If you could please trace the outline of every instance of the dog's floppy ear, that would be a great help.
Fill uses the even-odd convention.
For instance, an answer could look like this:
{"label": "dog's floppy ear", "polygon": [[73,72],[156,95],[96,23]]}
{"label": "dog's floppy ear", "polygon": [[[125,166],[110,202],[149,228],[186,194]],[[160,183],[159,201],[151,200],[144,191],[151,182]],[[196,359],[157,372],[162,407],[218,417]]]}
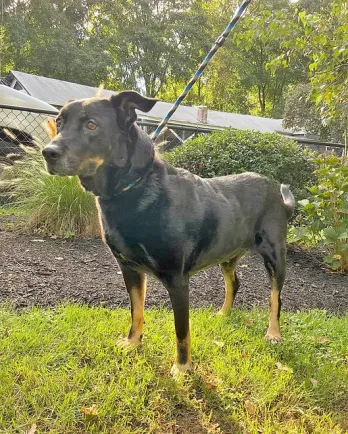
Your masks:
{"label": "dog's floppy ear", "polygon": [[141,110],[139,111],[147,112],[151,110],[158,100],[159,99],[154,98],[150,98],[144,97],[137,92],[133,91],[123,91],[115,95],[111,96],[110,100],[117,112],[117,120],[119,127],[123,130],[128,131],[131,126],[137,119],[136,109]]}

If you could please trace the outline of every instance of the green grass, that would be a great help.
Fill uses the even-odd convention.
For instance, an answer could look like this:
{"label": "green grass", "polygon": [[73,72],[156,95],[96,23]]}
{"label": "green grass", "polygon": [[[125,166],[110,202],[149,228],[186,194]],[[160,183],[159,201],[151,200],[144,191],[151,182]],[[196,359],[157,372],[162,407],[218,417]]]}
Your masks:
{"label": "green grass", "polygon": [[4,211],[6,207],[15,208],[19,218],[17,222],[22,229],[31,233],[38,232],[44,235],[55,235],[60,237],[83,236],[96,236],[100,234],[97,210],[94,196],[84,191],[81,187],[77,177],[66,177],[52,176],[47,173],[41,151],[39,147],[30,148],[24,147],[26,153],[21,160],[16,161],[14,165],[3,170],[0,177],[0,202]]}
{"label": "green grass", "polygon": [[[348,429],[348,316],[338,318],[321,311],[297,314],[283,314],[282,321],[284,344],[271,346],[263,340],[268,313],[256,310],[249,312],[236,310],[229,317],[218,317],[210,310],[192,311],[191,318],[194,372],[186,378],[174,379],[168,375],[173,359],[175,344],[172,314],[161,309],[147,311],[143,347],[129,354],[115,345],[116,340],[127,333],[130,320],[129,311],[121,309],[112,310],[71,305],[50,310],[38,309],[17,312],[7,307],[0,308],[0,433],[25,433],[34,422],[37,427],[36,433],[223,433],[343,433]],[[97,414],[86,414],[94,404]]]}

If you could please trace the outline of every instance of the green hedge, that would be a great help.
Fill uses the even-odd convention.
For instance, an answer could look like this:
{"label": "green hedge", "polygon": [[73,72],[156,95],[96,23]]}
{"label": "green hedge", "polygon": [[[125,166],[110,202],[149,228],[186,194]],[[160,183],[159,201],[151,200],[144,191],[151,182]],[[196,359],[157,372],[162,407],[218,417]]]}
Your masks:
{"label": "green hedge", "polygon": [[186,144],[162,155],[174,166],[184,168],[203,177],[220,176],[247,171],[251,171],[263,174],[280,183],[289,184],[297,199],[305,197],[305,187],[313,182],[314,161],[314,154],[307,148],[297,145],[295,141],[284,138],[275,133],[265,133],[228,129],[209,134],[201,135],[185,143]]}

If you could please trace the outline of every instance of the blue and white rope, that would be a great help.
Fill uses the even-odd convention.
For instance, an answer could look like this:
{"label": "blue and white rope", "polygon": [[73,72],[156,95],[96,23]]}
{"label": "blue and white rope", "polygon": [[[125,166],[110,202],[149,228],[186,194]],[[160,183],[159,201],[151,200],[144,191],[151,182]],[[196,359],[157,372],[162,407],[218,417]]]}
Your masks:
{"label": "blue and white rope", "polygon": [[177,109],[188,93],[191,89],[194,84],[199,78],[202,74],[207,65],[210,61],[219,48],[223,45],[226,39],[231,32],[234,28],[236,24],[245,11],[251,0],[245,0],[241,6],[237,9],[231,21],[222,33],[215,42],[214,45],[209,52],[200,65],[199,68],[187,85],[182,93],[175,102],[172,107],[155,130],[152,135],[152,140],[156,139],[164,127]]}

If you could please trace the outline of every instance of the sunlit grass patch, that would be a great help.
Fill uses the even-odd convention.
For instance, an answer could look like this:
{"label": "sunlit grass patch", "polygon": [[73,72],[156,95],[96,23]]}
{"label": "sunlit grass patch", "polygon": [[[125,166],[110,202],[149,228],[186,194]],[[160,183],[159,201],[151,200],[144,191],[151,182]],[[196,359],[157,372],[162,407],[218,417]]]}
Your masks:
{"label": "sunlit grass patch", "polygon": [[72,305],[51,310],[39,309],[16,312],[4,307],[0,312],[0,431],[9,434],[23,432],[35,423],[38,433],[205,433],[343,433],[347,429],[348,381],[348,316],[338,318],[319,311],[297,314],[283,314],[283,325],[284,344],[271,347],[263,338],[268,313],[257,310],[249,312],[236,310],[228,317],[218,317],[210,310],[193,311],[191,317],[194,370],[189,377],[176,380],[168,375],[173,360],[175,345],[172,313],[157,308],[147,312],[143,346],[137,351],[128,353],[116,346],[117,339],[127,333],[130,320],[128,310],[119,309],[91,308]]}

